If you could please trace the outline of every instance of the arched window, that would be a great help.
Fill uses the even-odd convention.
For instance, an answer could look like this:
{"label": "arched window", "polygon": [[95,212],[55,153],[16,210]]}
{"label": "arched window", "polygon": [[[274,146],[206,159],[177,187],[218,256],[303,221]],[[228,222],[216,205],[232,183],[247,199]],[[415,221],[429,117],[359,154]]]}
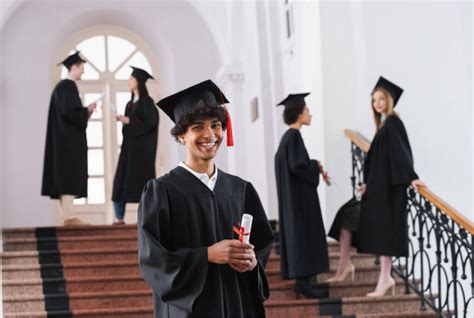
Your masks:
{"label": "arched window", "polygon": [[[78,50],[87,61],[84,67],[84,73],[81,80],[77,83],[84,106],[88,105],[103,96],[89,122],[87,129],[88,151],[88,197],[74,200],[74,213],[93,223],[107,223],[111,221],[112,213],[112,208],[110,203],[113,179],[122,140],[122,123],[116,121],[114,110],[120,114],[124,114],[126,105],[132,96],[128,86],[128,80],[131,73],[131,65],[142,68],[153,74],[152,68],[149,61],[137,44],[128,39],[118,36],[114,33],[100,32],[96,34],[85,38],[70,48],[70,54]],[[155,95],[158,87],[156,83],[147,83],[151,95]],[[63,67],[60,74],[61,78],[67,78],[67,69]]]}

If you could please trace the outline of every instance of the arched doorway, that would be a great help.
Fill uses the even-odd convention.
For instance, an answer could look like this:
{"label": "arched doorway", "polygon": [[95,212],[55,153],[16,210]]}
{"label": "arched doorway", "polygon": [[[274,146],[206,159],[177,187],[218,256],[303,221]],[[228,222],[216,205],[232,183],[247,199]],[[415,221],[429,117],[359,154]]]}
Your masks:
{"label": "arched doorway", "polygon": [[[122,123],[115,121],[115,112],[123,114],[127,103],[130,99],[130,91],[128,87],[128,79],[131,72],[130,65],[145,69],[151,74],[156,74],[149,58],[150,52],[138,37],[128,32],[105,26],[86,30],[66,42],[62,51],[73,52],[77,50],[81,51],[81,55],[87,60],[82,80],[77,82],[83,104],[87,105],[101,98],[96,111],[91,117],[86,131],[88,142],[88,197],[74,200],[72,213],[85,221],[96,224],[107,224],[112,222],[113,216],[111,201],[112,184],[122,140]],[[154,100],[158,100],[158,83],[150,80],[147,84],[150,93]],[[136,213],[126,213],[126,222],[136,222]],[[63,67],[57,73],[58,79],[67,77],[67,70]],[[136,211],[137,204],[127,205],[127,210]]]}

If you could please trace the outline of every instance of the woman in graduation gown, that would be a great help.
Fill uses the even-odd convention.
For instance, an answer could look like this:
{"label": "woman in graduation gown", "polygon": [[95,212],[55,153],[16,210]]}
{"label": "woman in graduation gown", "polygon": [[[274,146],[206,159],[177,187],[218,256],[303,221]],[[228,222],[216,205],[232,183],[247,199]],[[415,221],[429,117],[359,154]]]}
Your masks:
{"label": "woman in graduation gown", "polygon": [[157,144],[157,133],[159,121],[159,115],[153,100],[149,95],[146,86],[146,81],[153,78],[149,73],[140,68],[132,67],[132,72],[129,81],[129,86],[132,92],[131,99],[127,104],[124,115],[116,115],[116,119],[124,124],[122,129],[123,139],[119,159],[114,179],[112,197],[115,214],[115,219],[114,224],[124,224],[125,208],[127,202],[139,202],[142,191],[147,181],[156,177],[155,168],[155,163]]}
{"label": "woman in graduation gown", "polygon": [[340,282],[345,280],[350,273],[352,281],[353,281],[355,277],[355,267],[350,260],[350,251],[351,245],[355,247],[357,246],[357,233],[359,228],[360,210],[361,204],[357,197],[353,197],[340,208],[328,233],[329,236],[339,241],[340,252],[340,256],[335,276],[328,279],[327,282]]}
{"label": "woman in graduation gown", "polygon": [[[269,295],[269,289],[264,269],[273,245],[273,234],[258,195],[251,183],[218,169],[213,162],[223,138],[223,131],[229,127],[227,111],[221,105],[228,102],[220,90],[212,81],[208,80],[181,91],[160,101],[157,105],[176,123],[171,132],[177,141],[186,147],[186,160],[160,178],[148,182],[141,197],[138,214],[138,234],[140,267],[143,277],[153,289],[154,317],[225,317],[240,318],[265,317],[263,302]],[[253,218],[252,229],[245,229],[245,234],[250,233],[250,245],[237,240],[240,236],[234,232],[234,226],[238,229],[243,213],[251,214]],[[233,141],[228,129],[228,144]]]}
{"label": "woman in graduation gown", "polygon": [[283,115],[285,123],[290,126],[281,139],[275,158],[275,168],[279,207],[281,274],[284,279],[297,279],[294,288],[295,292],[309,298],[319,298],[324,296],[311,287],[311,277],[320,273],[329,271],[329,265],[326,235],[317,190],[322,169],[316,160],[310,160],[300,132],[300,127],[311,124],[311,115],[304,99],[307,94],[291,94],[278,105],[284,105],[285,109]]}
{"label": "woman in graduation gown", "polygon": [[381,255],[381,270],[375,291],[366,295],[371,297],[384,295],[390,288],[394,292],[395,282],[391,275],[392,257],[408,256],[407,194],[407,189],[411,184],[417,191],[419,186],[426,186],[419,179],[414,169],[412,152],[405,127],[399,116],[393,110],[404,90],[382,77],[381,76],[371,95],[372,99],[372,106],[376,127],[376,134],[372,142],[364,164],[364,183],[361,187],[362,197],[358,236],[358,252]]}

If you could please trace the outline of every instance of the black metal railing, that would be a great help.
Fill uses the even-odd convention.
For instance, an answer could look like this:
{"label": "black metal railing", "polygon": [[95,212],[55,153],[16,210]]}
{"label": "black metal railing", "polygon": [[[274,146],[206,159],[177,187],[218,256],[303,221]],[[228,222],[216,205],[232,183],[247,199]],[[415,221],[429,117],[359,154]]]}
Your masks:
{"label": "black metal railing", "polygon": [[[409,257],[393,258],[393,273],[401,278],[405,283],[405,290],[407,294],[413,292],[420,296],[420,309],[424,310],[429,306],[437,313],[438,317],[459,317],[470,318],[474,317],[474,261],[473,257],[474,243],[474,236],[443,211],[419,193],[415,192],[412,187],[408,187],[408,209]],[[352,141],[351,143],[352,165],[352,175],[351,179],[354,195],[356,187],[363,183],[363,170],[366,153]]]}

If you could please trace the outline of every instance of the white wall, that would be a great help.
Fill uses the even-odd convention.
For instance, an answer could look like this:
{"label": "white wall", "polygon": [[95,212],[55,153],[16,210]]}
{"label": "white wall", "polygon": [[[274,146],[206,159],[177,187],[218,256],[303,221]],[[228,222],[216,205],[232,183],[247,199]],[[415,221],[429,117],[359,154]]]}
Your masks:
{"label": "white wall", "polygon": [[[7,21],[1,20],[0,78],[0,115],[6,124],[0,125],[0,206],[5,226],[53,225],[55,221],[52,201],[39,195],[40,191],[48,102],[55,78],[51,66],[57,62],[58,49],[69,36],[91,26],[102,24],[119,26],[130,30],[146,41],[153,51],[152,64],[159,74],[160,95],[164,96],[206,78],[218,80],[232,101],[229,110],[233,116],[236,145],[233,149],[221,148],[218,160],[219,166],[254,183],[270,218],[278,216],[274,176],[273,157],[286,126],[282,122],[281,111],[274,106],[289,92],[312,91],[308,99],[314,118],[313,125],[302,130],[311,157],[321,159],[336,183],[333,187],[321,187],[320,191],[327,223],[331,221],[338,207],[351,196],[350,182],[351,166],[348,140],[343,135],[343,128],[357,129],[371,139],[374,131],[369,105],[369,93],[380,73],[406,89],[397,108],[406,124],[414,152],[417,171],[437,194],[464,213],[472,213],[472,144],[472,23],[472,4],[467,2],[445,3],[310,2],[294,1],[295,37],[290,46],[285,42],[283,1],[120,1],[87,1],[78,6],[72,1],[18,1],[9,1]],[[166,147],[170,147],[166,161],[171,169],[185,152],[169,138]],[[250,101],[258,97],[260,117],[255,123],[250,121]],[[170,125],[167,118],[162,118],[166,134]],[[288,57],[289,46],[293,49],[294,57]]]}
{"label": "white wall", "polygon": [[[327,160],[333,164],[337,182],[345,187],[341,192],[348,198],[349,175],[350,171],[349,144],[342,134],[343,128],[351,128],[360,131],[371,140],[374,130],[371,115],[369,94],[380,74],[403,87],[405,91],[396,109],[400,114],[407,128],[414,154],[416,171],[434,192],[467,216],[473,219],[472,123],[472,2],[421,2],[417,3],[399,2],[395,3],[361,2],[354,3],[325,1],[321,5],[321,25],[323,40],[323,73],[325,116],[325,138]],[[328,210],[334,214],[344,198],[336,193],[328,192]]]}
{"label": "white wall", "polygon": [[[7,227],[53,225],[56,220],[53,201],[48,198],[40,196],[47,115],[50,94],[54,84],[51,66],[58,62],[54,58],[63,41],[76,32],[88,27],[99,24],[119,25],[132,31],[147,41],[156,54],[151,58],[152,64],[163,73],[158,75],[162,96],[214,75],[221,64],[219,50],[213,37],[195,9],[185,2],[173,2],[173,6],[165,2],[146,2],[124,1],[118,7],[114,2],[106,1],[85,2],[79,6],[73,2],[57,1],[38,2],[34,1],[24,1],[3,25],[2,34],[2,74],[5,79],[2,86],[1,105],[4,124],[0,125],[5,132],[2,136],[2,161],[1,169],[3,190],[1,194],[3,224]],[[169,165],[174,166],[178,160],[177,147],[169,138]],[[168,118],[163,118],[162,123],[167,122]]]}

